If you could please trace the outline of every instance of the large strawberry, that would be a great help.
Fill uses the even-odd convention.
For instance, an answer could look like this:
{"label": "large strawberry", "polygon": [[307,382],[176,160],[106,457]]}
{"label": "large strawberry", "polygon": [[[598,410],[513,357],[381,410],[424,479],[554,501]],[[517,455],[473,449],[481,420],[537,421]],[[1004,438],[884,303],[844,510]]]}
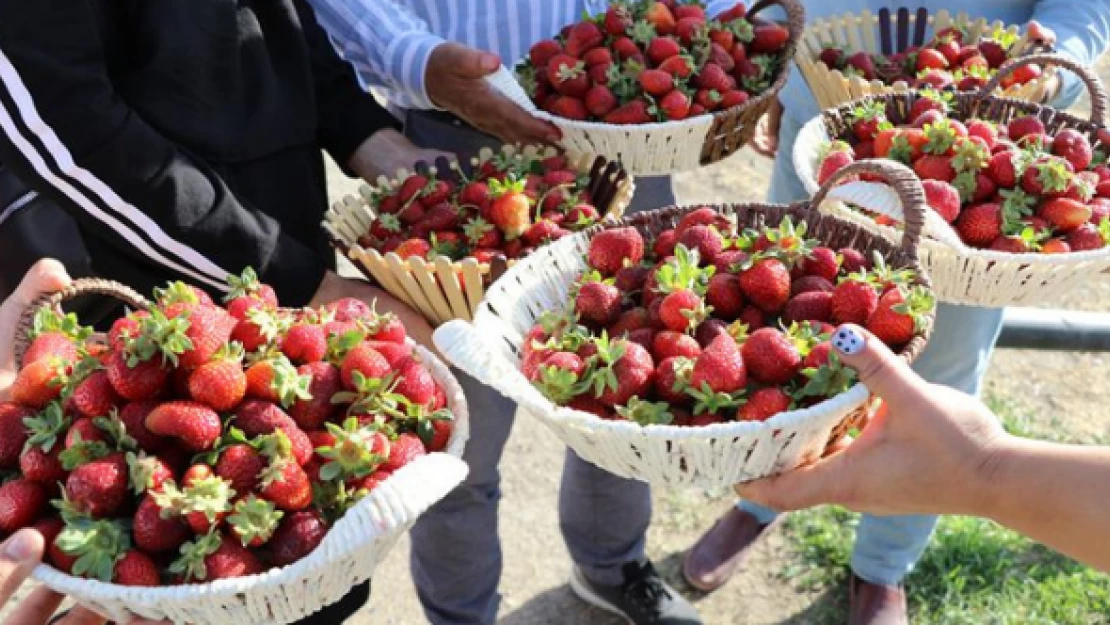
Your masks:
{"label": "large strawberry", "polygon": [[91,337],[92,329],[80,325],[76,316],[71,313],[63,315],[49,307],[45,306],[36,311],[27,337],[31,342],[23,357],[22,365],[26,366],[33,362],[46,358],[58,358],[65,362],[77,361],[78,356],[78,345]]}
{"label": "large strawberry", "polygon": [[612,405],[623,405],[633,396],[643,396],[650,386],[654,372],[654,364],[648,351],[639,344],[623,339],[609,340],[606,336],[594,340],[597,350],[598,367],[591,378],[594,395],[604,403]]}
{"label": "large strawberry", "polygon": [[223,347],[214,354],[211,360],[201,365],[189,376],[188,385],[190,397],[194,400],[220,412],[231,410],[241,402],[247,391],[247,378],[242,367],[243,349],[238,343],[232,343]]}
{"label": "large strawberry", "polygon": [[218,413],[207,406],[196,402],[176,400],[164,403],[153,409],[146,417],[144,423],[147,429],[154,434],[178,439],[188,449],[194,451],[203,451],[213,448],[219,440],[222,432],[222,422]]}
{"label": "large strawberry", "polygon": [[855,274],[847,279],[841,281],[835,288],[832,294],[832,318],[838,323],[854,323],[863,326],[878,306],[879,295],[874,285],[866,275]]}
{"label": "large strawberry", "polygon": [[701,391],[706,387],[714,393],[734,393],[744,388],[747,382],[747,371],[741,350],[734,337],[726,333],[713,340],[695,360],[689,382],[690,388]]}
{"label": "large strawberry", "polygon": [[219,532],[212,532],[185,544],[181,550],[181,556],[170,565],[169,572],[178,576],[185,583],[212,581],[253,575],[263,572],[263,565],[251,550],[244,547],[236,540]]}
{"label": "large strawberry", "polygon": [[785,306],[790,296],[790,272],[782,262],[776,258],[763,258],[757,260],[740,274],[740,282],[743,293],[750,302],[765,312],[773,313],[782,310]]}
{"label": "large strawberry", "polygon": [[284,566],[297,561],[307,556],[319,546],[328,531],[328,526],[317,511],[309,510],[287,514],[281,521],[269,544],[270,560],[275,566]]}
{"label": "large strawberry", "polygon": [[312,488],[307,475],[294,456],[290,441],[281,431],[262,438],[262,453],[268,459],[269,463],[259,476],[259,494],[282,510],[293,511],[305,509],[312,503]]}
{"label": "large strawberry", "polygon": [[760,328],[752,333],[744,343],[741,349],[746,370],[751,377],[763,383],[781,385],[790,381],[797,373],[801,367],[802,359],[793,341],[784,333],[774,328]]}
{"label": "large strawberry", "polygon": [[29,435],[23,420],[33,417],[36,412],[30,408],[9,402],[0,402],[0,470],[8,470],[18,468],[20,455]]}
{"label": "large strawberry", "polygon": [[107,518],[113,516],[125,503],[130,482],[129,477],[129,469],[124,453],[116,452],[105,457],[93,460],[74,469],[66,479],[65,486],[66,499],[73,508],[94,518]]}
{"label": "large strawberry", "polygon": [[201,306],[193,309],[187,313],[188,325],[185,333],[190,345],[179,357],[178,362],[179,366],[189,369],[197,367],[209,361],[217,351],[228,343],[238,321],[223,309],[213,306]]}
{"label": "large strawberry", "polygon": [[489,185],[492,199],[488,219],[501,230],[506,240],[511,241],[521,236],[531,223],[532,202],[524,192],[524,180],[511,180],[504,182],[493,180]]}
{"label": "large strawberry", "polygon": [[915,335],[923,331],[929,315],[934,308],[935,302],[931,293],[922,287],[915,287],[907,291],[900,288],[894,288],[883,294],[874,313],[869,318],[866,325],[867,329],[889,346],[896,347],[907,344]]}
{"label": "large strawberry", "polygon": [[[305,364],[298,368],[298,374],[309,376],[311,380],[308,391],[311,399],[299,399],[289,408],[289,414],[297,424],[305,431],[320,429],[327,420],[335,414],[336,408],[332,401],[333,396],[343,390],[340,369],[327,362],[313,362]],[[386,344],[382,345],[400,345],[398,344]]]}
{"label": "large strawberry", "polygon": [[738,421],[765,421],[776,414],[790,410],[793,404],[793,398],[779,387],[768,387],[754,391],[751,395],[739,409],[736,416]]}
{"label": "large strawberry", "polygon": [[249,437],[268,435],[280,431],[287,437],[292,446],[293,453],[298,462],[303,465],[308,462],[312,455],[312,445],[304,431],[299,428],[294,420],[278,406],[272,403],[258,400],[247,400],[240,405],[236,411],[233,424]]}
{"label": "large strawberry", "polygon": [[43,485],[24,478],[18,478],[0,485],[0,532],[9,534],[34,523],[47,508],[47,492]]}
{"label": "large strawberry", "polygon": [[285,407],[289,407],[297,400],[310,398],[308,390],[311,380],[297,371],[285,355],[280,353],[254,362],[246,371],[246,396],[252,398],[280,404]]}
{"label": "large strawberry", "polygon": [[590,266],[597,270],[604,276],[613,276],[625,265],[637,265],[643,260],[644,248],[644,239],[635,228],[623,227],[603,231],[594,236],[590,242],[587,255]]}
{"label": "large strawberry", "polygon": [[141,499],[132,521],[132,533],[136,546],[149,553],[167,553],[174,552],[191,537],[192,532],[181,516],[179,509],[174,509],[177,502],[165,500],[159,501],[155,495],[147,494]]}

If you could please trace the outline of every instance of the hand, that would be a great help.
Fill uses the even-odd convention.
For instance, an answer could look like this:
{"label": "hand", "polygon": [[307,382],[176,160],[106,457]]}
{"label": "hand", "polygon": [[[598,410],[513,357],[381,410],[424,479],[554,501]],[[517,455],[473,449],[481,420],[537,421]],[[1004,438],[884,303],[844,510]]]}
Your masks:
{"label": "hand", "polygon": [[826,503],[837,503],[857,511],[879,514],[966,513],[976,509],[989,490],[989,477],[1003,443],[1008,438],[995,416],[982,403],[955,390],[926,383],[872,334],[856,326],[848,325],[839,327],[833,339],[854,335],[860,348],[854,354],[836,347],[844,363],[858,371],[862,382],[885,403],[859,438],[840,451],[788,473],[735,486],[738,495],[780,511],[799,509]]}
{"label": "hand", "polygon": [[435,348],[432,339],[433,329],[422,315],[388,293],[363,281],[343,278],[332,272],[327,272],[310,305],[315,308],[342,298],[353,297],[375,306],[378,311],[391,313],[397,316],[405,326],[408,334],[414,341],[435,352]]}
{"label": "hand", "polygon": [[401,168],[412,172],[416,163],[422,162],[432,165],[438,158],[456,159],[455,155],[444,151],[420,148],[408,140],[405,136],[390,128],[378,131],[369,137],[357,148],[348,161],[348,166],[370,184],[376,184],[378,176],[394,177]]}
{"label": "hand", "polygon": [[756,152],[768,158],[775,158],[778,150],[778,138],[783,110],[781,103],[775,97],[771,106],[765,114],[758,122],[752,145]]}
{"label": "hand", "polygon": [[[24,529],[14,534],[0,546],[0,607],[4,607],[15,592],[29,576],[36,565],[40,564],[44,548],[43,536],[32,529]],[[44,586],[39,586],[20,601],[10,613],[3,625],[45,625],[50,622],[55,612],[65,598]],[[68,611],[60,620],[52,621],[56,625],[105,625],[107,619],[84,607],[78,606]],[[166,622],[156,622],[144,619],[132,619],[129,625],[170,625]]]}
{"label": "hand", "polygon": [[561,138],[559,130],[552,124],[534,117],[511,100],[489,85],[485,78],[500,69],[501,61],[496,55],[451,42],[447,42],[437,46],[430,55],[425,72],[425,85],[429,97],[435,105],[453,113],[479,130],[497,137],[507,143],[538,144],[553,144]]}
{"label": "hand", "polygon": [[14,343],[15,333],[21,314],[39,297],[62,289],[70,284],[71,280],[65,269],[59,262],[52,259],[41,259],[29,270],[18,287],[0,306],[0,401],[7,400],[10,386],[18,370],[14,357]]}

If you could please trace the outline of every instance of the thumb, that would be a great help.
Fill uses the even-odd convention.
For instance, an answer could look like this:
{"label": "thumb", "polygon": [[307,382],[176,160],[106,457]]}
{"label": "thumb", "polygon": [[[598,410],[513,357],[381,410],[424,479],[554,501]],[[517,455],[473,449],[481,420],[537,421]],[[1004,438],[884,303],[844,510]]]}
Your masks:
{"label": "thumb", "polygon": [[36,262],[28,271],[13,295],[22,307],[30,305],[34,300],[43,295],[61,290],[69,285],[71,280],[64,266],[56,260],[48,258],[43,258]]}
{"label": "thumb", "polygon": [[36,531],[29,529],[24,529],[15,533],[0,545],[0,606],[10,598],[15,591],[22,583],[41,559],[44,548],[44,541],[42,535]]}
{"label": "thumb", "polygon": [[837,329],[832,338],[832,344],[841,357],[844,363],[857,371],[861,381],[874,393],[894,406],[925,394],[927,383],[911,370],[908,364],[892,352],[882,341],[866,330],[854,324],[844,324]]}
{"label": "thumb", "polygon": [[741,497],[779,512],[783,512],[807,508],[822,504],[837,502],[844,486],[842,465],[845,461],[843,454],[836,454],[782,474],[735,485],[735,492]]}
{"label": "thumb", "polygon": [[453,43],[442,44],[446,47],[444,53],[450,61],[456,75],[465,78],[482,78],[497,71],[501,66],[500,58],[495,54],[485,51]]}

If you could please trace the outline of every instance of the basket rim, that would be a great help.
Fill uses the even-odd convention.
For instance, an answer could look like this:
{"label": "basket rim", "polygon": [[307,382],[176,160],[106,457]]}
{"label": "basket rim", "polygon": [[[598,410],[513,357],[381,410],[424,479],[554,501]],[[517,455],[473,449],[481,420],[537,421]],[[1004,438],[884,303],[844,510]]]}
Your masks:
{"label": "basket rim", "polygon": [[[860,381],[844,392],[807,407],[779,413],[763,422],[732,421],[701,426],[657,425],[644,426],[627,420],[606,420],[592,414],[555,404],[540,392],[518,391],[513,395],[527,395],[528,399],[517,399],[528,411],[539,402],[541,413],[534,416],[563,425],[583,428],[591,432],[609,432],[634,435],[647,438],[686,439],[699,439],[767,433],[804,422],[838,414],[846,414],[866,403],[871,396],[868,388]],[[749,209],[773,208],[781,210],[804,209],[809,203],[804,201],[789,205],[759,203],[709,204],[678,205],[635,215],[614,224],[602,224],[565,238],[545,248],[548,255],[562,248],[572,251],[601,230],[610,228],[635,225],[658,215],[676,215],[707,206],[730,215],[740,208]],[[878,246],[887,248],[889,255],[902,258],[903,252],[896,244],[851,223]],[[494,317],[501,323],[508,322],[492,312],[489,305],[478,307],[472,326],[477,326],[481,320]],[[917,271],[917,282],[931,289],[928,279],[918,263],[905,262]],[[524,259],[512,271],[527,271],[529,263],[542,262],[537,254]],[[519,377],[519,386],[532,388],[515,363],[509,363],[514,375]],[[931,321],[924,332],[916,338],[923,341],[919,349],[923,350],[934,327]],[[906,346],[898,352],[899,357],[906,360],[917,356]],[[838,217],[813,211],[818,218],[848,223]]]}
{"label": "basket rim", "polygon": [[[383,482],[379,488],[365,497],[333,524],[317,548],[300,560],[282,567],[274,567],[254,575],[190,584],[141,588],[83,578],[68,574],[46,563],[38,564],[32,572],[34,578],[59,592],[79,594],[90,598],[117,601],[127,604],[139,604],[157,609],[157,602],[163,600],[176,602],[248,593],[259,588],[277,588],[329,566],[334,560],[326,558],[328,550],[323,548],[328,539],[338,535],[336,528],[353,522],[358,513],[372,510],[376,501],[388,498],[396,485],[409,479],[396,480],[396,476],[407,477],[423,466],[456,464],[462,467],[461,482],[466,471],[466,465],[461,459],[470,429],[469,421],[470,417],[465,395],[461,385],[448,366],[438,355],[410,339],[406,340],[428,364],[434,378],[444,385],[450,407],[458,420],[445,451],[430,453],[401,468]],[[357,544],[368,544],[399,529],[395,527],[365,532],[365,538]],[[128,596],[141,594],[143,600],[139,602]]]}
{"label": "basket rim", "polygon": [[[933,253],[951,253],[1005,263],[1053,265],[1063,265],[1110,258],[1110,245],[1100,249],[1056,254],[1026,253],[1016,254],[967,246],[961,249],[946,244],[926,234],[921,241],[921,250]],[[908,90],[903,92],[870,94],[824,111],[804,124],[797,137],[820,136],[827,140],[832,139],[828,123],[833,113],[878,100],[890,103],[893,99],[909,95],[920,97],[920,90]],[[1068,112],[1025,100],[990,94],[979,98],[981,106],[996,104],[1022,109],[1033,116],[1044,110],[1052,111],[1054,120],[1060,119],[1068,128],[1104,128]],[[816,156],[807,150],[808,146],[800,141],[795,144],[793,159],[798,176],[808,193],[815,193],[819,187],[813,177],[800,175],[803,170],[808,172],[813,164],[806,160]],[[899,231],[894,228],[881,225],[865,215],[857,215],[859,226],[888,236]],[[861,181],[857,184],[888,186],[882,183]],[[969,97],[974,92],[956,92]],[[832,196],[831,201],[842,202]]]}

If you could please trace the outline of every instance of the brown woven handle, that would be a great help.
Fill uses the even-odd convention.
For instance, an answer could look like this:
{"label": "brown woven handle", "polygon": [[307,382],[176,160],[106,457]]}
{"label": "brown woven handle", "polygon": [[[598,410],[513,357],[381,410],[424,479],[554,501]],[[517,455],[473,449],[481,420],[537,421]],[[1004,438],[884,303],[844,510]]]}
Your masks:
{"label": "brown woven handle", "polygon": [[16,328],[13,343],[15,362],[19,364],[30,345],[29,334],[33,327],[36,314],[42,307],[49,307],[61,313],[61,305],[65,302],[82,295],[98,295],[114,297],[134,309],[148,308],[150,304],[146,298],[129,287],[114,281],[92,278],[76,279],[66,288],[56,292],[42,295],[29,305],[22,313]]}
{"label": "brown woven handle", "polygon": [[1108,104],[1106,91],[1101,81],[1090,70],[1079,63],[1060,55],[1052,54],[1033,54],[1009,61],[1001,67],[992,79],[978,92],[977,96],[980,100],[990,95],[998,88],[1005,77],[1011,74],[1019,67],[1033,63],[1055,65],[1069,70],[1077,75],[1086,85],[1091,97],[1091,111],[1090,122],[1105,127]]}
{"label": "brown woven handle", "polygon": [[[748,18],[774,5],[781,6],[787,16],[786,26],[791,35],[789,40],[794,44],[802,35],[805,28],[805,10],[797,0],[758,0],[747,12]],[[788,50],[787,59],[793,58],[793,50]]]}
{"label": "brown woven handle", "polygon": [[838,183],[846,178],[863,174],[872,174],[883,178],[897,193],[901,201],[904,215],[904,227],[901,247],[903,252],[916,262],[918,258],[917,249],[925,224],[927,206],[924,191],[920,181],[914,172],[900,163],[884,159],[869,159],[853,163],[837,171],[821,187],[813,197],[810,203],[814,210],[818,209],[829,193]]}

